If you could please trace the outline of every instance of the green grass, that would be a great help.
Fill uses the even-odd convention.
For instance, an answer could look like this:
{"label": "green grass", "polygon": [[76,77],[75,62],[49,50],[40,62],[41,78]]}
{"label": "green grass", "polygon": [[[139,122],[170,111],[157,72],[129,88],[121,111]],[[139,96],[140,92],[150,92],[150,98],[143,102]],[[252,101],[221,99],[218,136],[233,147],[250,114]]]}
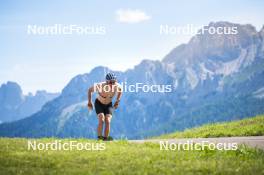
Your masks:
{"label": "green grass", "polygon": [[[126,141],[102,142],[98,142],[94,140],[80,139],[65,139],[61,140],[63,143],[71,141],[77,141],[81,143],[105,143],[106,149],[101,151],[72,150],[68,151],[37,150],[37,151],[27,149],[28,143],[28,139],[18,138],[0,138],[0,175],[19,174],[31,175],[32,174],[40,175],[45,174],[62,174],[77,175],[82,174],[87,175],[92,174],[103,174],[107,175],[116,174],[151,174],[215,174],[219,175],[234,174],[255,174],[264,174],[264,150],[249,148],[243,145],[240,146],[238,150],[232,151],[207,150],[199,151],[164,151],[160,150],[159,144],[151,143],[146,143],[142,144],[136,143],[130,143]],[[264,115],[238,121],[205,125],[198,128],[189,129],[185,131],[161,136],[160,138],[186,138],[232,136],[241,136],[264,135]],[[40,139],[34,139],[38,142],[45,143],[54,142],[57,138],[44,138]]]}
{"label": "green grass", "polygon": [[[165,174],[220,174],[233,174],[243,174],[247,175],[252,174],[264,174],[264,152],[257,149],[253,149],[242,146],[237,151],[219,151],[215,150],[193,151],[161,151],[158,144],[150,143],[141,144],[131,143],[124,141],[116,141],[106,143],[106,149],[102,151],[80,151],[76,150],[70,151],[39,151],[27,150],[27,139],[15,138],[0,138],[0,175],[19,174],[24,174],[29,175],[34,174],[38,175],[47,174],[67,174],[71,175],[78,174],[103,174],[107,175],[116,174],[148,174],[152,175]],[[54,138],[36,140],[39,142],[49,142],[54,141]],[[78,139],[77,142],[86,142],[99,143],[95,141],[82,139]],[[70,140],[62,140],[64,143]]]}
{"label": "green grass", "polygon": [[163,139],[170,138],[200,138],[217,137],[221,137],[242,136],[259,136],[264,135],[264,115],[260,115],[255,117],[254,117],[236,121],[230,122],[217,123],[211,124],[207,124],[200,127],[188,129],[182,132],[177,132],[160,136],[154,138],[165,138]]}

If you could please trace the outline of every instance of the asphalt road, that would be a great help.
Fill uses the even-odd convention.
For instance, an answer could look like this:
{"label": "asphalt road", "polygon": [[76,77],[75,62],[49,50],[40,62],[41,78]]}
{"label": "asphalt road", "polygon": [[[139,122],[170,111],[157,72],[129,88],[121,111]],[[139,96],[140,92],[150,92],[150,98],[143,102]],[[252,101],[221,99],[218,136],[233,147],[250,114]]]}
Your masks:
{"label": "asphalt road", "polygon": [[244,144],[250,147],[257,148],[264,150],[264,136],[250,136],[248,137],[228,137],[210,138],[193,138],[175,139],[156,139],[138,140],[129,140],[129,142],[136,143],[143,143],[147,142],[160,143],[160,141],[167,141],[170,143],[177,143],[175,144],[191,142],[194,143],[201,143],[205,141],[209,142],[210,143],[216,143],[214,144],[220,143],[224,143],[228,144],[236,143],[239,145]]}

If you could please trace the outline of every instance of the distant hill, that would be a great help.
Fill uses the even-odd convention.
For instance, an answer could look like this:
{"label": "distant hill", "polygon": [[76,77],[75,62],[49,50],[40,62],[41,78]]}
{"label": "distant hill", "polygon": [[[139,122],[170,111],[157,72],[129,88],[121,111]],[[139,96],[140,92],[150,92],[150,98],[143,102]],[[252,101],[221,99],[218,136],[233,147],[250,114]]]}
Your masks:
{"label": "distant hill", "polygon": [[255,117],[229,122],[224,122],[218,123],[208,124],[195,128],[193,128],[187,129],[182,132],[177,132],[164,135],[156,137],[155,138],[167,139],[176,138],[201,138],[218,137],[222,137],[243,136],[263,136],[264,134],[264,115],[260,115]]}

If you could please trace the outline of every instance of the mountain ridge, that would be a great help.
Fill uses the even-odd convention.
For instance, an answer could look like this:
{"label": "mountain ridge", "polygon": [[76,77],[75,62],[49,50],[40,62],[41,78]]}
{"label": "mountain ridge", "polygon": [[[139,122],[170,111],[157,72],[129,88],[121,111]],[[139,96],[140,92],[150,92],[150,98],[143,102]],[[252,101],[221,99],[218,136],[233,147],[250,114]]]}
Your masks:
{"label": "mountain ridge", "polygon": [[24,118],[31,115],[41,109],[42,106],[47,102],[55,98],[60,94],[58,93],[49,93],[44,90],[38,90],[34,96],[31,92],[30,94],[24,95],[22,90],[20,86],[16,82],[8,81],[0,86],[0,121],[4,122],[8,122]]}
{"label": "mountain ridge", "polygon": [[[119,109],[114,114],[112,126],[112,134],[118,137],[139,138],[147,137],[153,135],[161,134],[200,125],[205,123],[238,119],[259,114],[264,112],[264,98],[256,98],[255,92],[264,87],[264,70],[262,64],[264,66],[262,29],[259,33],[250,25],[244,25],[220,22],[221,23],[210,23],[209,25],[237,26],[241,33],[236,36],[213,36],[205,34],[193,37],[188,44],[179,46],[166,55],[162,61],[144,60],[135,67],[124,72],[114,71],[117,75],[119,81],[133,84],[140,82],[150,85],[155,84],[170,84],[173,88],[171,93],[145,93],[141,92],[135,93],[124,93]],[[30,117],[23,120],[7,124],[0,125],[0,136],[23,137],[96,137],[96,130],[97,120],[94,112],[89,114],[84,103],[87,98],[87,88],[95,82],[99,82],[104,80],[104,75],[111,70],[109,68],[100,66],[93,69],[89,73],[75,76],[65,87],[59,97],[45,105],[40,112]],[[23,123],[24,127],[19,126]]]}

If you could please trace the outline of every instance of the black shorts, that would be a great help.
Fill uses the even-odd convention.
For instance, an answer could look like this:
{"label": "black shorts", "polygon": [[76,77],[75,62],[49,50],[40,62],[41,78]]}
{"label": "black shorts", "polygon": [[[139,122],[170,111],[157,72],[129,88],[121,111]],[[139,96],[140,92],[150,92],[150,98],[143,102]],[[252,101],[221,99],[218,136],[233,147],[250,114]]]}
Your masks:
{"label": "black shorts", "polygon": [[97,116],[99,113],[103,113],[104,115],[108,114],[112,114],[113,107],[112,106],[112,102],[111,102],[108,104],[102,104],[97,98],[95,101],[95,109]]}

